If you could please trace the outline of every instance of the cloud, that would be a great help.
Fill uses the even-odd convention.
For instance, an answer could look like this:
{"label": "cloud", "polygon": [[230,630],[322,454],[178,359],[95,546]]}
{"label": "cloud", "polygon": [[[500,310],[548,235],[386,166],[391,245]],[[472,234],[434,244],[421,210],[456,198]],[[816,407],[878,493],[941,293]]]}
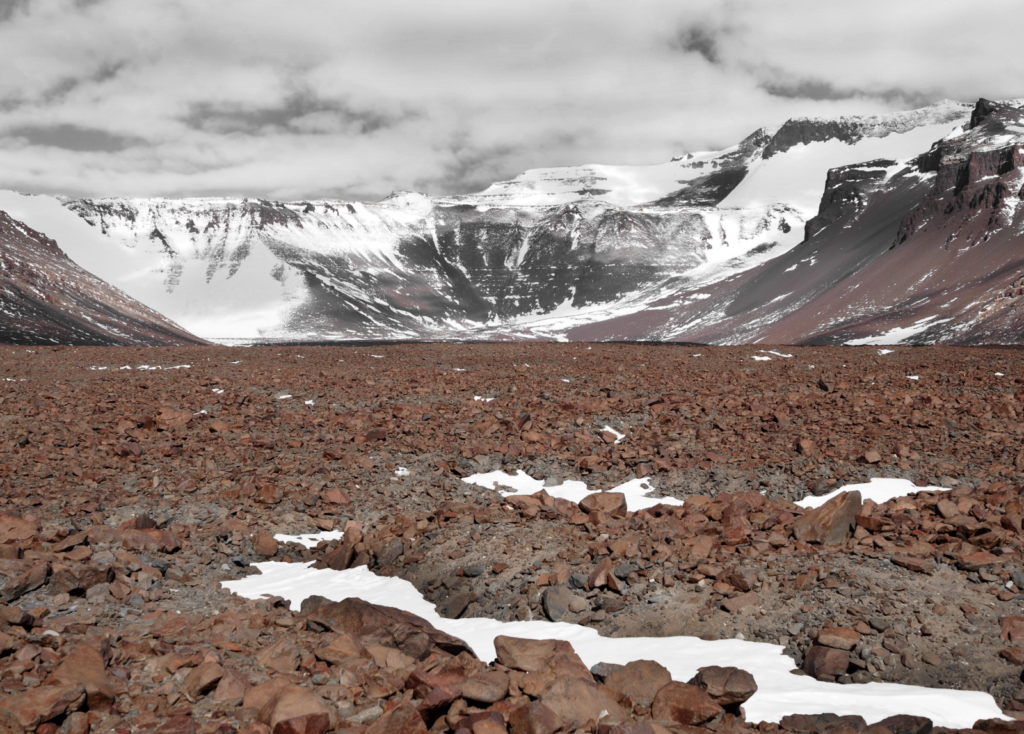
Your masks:
{"label": "cloud", "polygon": [[963,14],[960,3],[865,0],[855,5],[788,0],[768,4],[745,0],[650,0],[639,7],[593,0],[415,3],[392,0],[355,4],[311,0],[298,4],[275,0],[177,0],[160,4],[123,0],[0,0],[0,188],[88,195],[228,195],[302,199],[320,196],[379,198],[399,188],[447,194],[477,190],[529,168],[597,163],[646,165],[689,151],[727,147],[763,125],[776,125],[794,116],[880,113],[950,99],[1023,97],[1024,61],[991,41],[991,18],[1008,27],[1023,19],[1017,3],[990,0],[985,14]]}

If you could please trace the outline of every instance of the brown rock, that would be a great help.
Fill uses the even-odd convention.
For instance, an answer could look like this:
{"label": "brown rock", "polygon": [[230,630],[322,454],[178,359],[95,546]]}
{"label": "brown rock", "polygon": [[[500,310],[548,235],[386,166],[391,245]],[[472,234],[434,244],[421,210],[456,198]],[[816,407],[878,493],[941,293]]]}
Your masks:
{"label": "brown rock", "polygon": [[927,734],[933,729],[933,722],[926,717],[905,715],[894,715],[886,718],[874,724],[874,726],[884,727],[890,730],[894,734]]}
{"label": "brown rock", "polygon": [[612,576],[612,565],[609,557],[605,557],[595,566],[588,579],[588,586],[592,589],[600,588],[608,585],[609,581]]}
{"label": "brown rock", "polygon": [[799,440],[797,443],[797,449],[800,454],[806,456],[810,456],[814,454],[816,450],[816,443],[810,439],[805,438]]}
{"label": "brown rock", "polygon": [[89,734],[90,729],[89,714],[79,711],[67,715],[58,730],[58,734]]}
{"label": "brown rock", "polygon": [[753,677],[749,672],[733,667],[708,666],[700,668],[697,675],[688,683],[704,690],[722,707],[740,705],[750,698],[757,690],[757,685]]}
{"label": "brown rock", "polygon": [[931,574],[935,571],[935,563],[928,559],[900,554],[894,554],[892,560],[894,564],[915,572]]}
{"label": "brown rock", "polygon": [[861,493],[855,490],[841,493],[820,507],[809,511],[793,523],[793,536],[804,542],[827,545],[842,543],[850,537],[862,505]]}
{"label": "brown rock", "polygon": [[191,716],[184,715],[173,717],[155,729],[154,734],[196,734],[197,730],[197,726],[194,719]]}
{"label": "brown rock", "polygon": [[74,594],[84,592],[96,585],[113,582],[115,576],[113,568],[96,565],[82,565],[74,567],[65,566],[54,570],[50,578],[49,586],[54,592]]}
{"label": "brown rock", "polygon": [[283,673],[295,671],[299,667],[301,652],[291,639],[285,637],[265,648],[257,654],[256,661],[261,665]]}
{"label": "brown rock", "polygon": [[882,458],[879,452],[873,449],[872,449],[865,452],[863,456],[865,463],[872,464],[876,464],[880,462]]}
{"label": "brown rock", "polygon": [[313,654],[317,658],[333,665],[337,665],[353,659],[370,659],[370,654],[356,636],[346,633],[341,633],[325,646],[314,649]]}
{"label": "brown rock", "polygon": [[192,698],[195,699],[205,695],[211,691],[223,677],[223,668],[215,662],[204,662],[191,670],[182,683],[182,690]]}
{"label": "brown rock", "polygon": [[734,613],[752,605],[756,605],[760,603],[760,596],[755,592],[749,592],[724,600],[723,607],[730,612]]}
{"label": "brown rock", "polygon": [[265,558],[273,557],[277,554],[279,545],[278,541],[270,534],[264,531],[259,531],[252,537],[252,543],[255,553]]}
{"label": "brown rock", "polygon": [[857,630],[851,628],[839,627],[832,627],[830,628],[824,628],[818,633],[817,640],[818,644],[823,646],[846,651],[850,651],[859,643],[861,636]]}
{"label": "brown rock", "polygon": [[629,716],[607,692],[594,682],[575,677],[559,677],[541,693],[540,700],[558,716],[565,731],[574,731],[580,729],[593,730],[598,722],[621,723],[629,720]]}
{"label": "brown rock", "polygon": [[39,528],[38,521],[17,517],[4,513],[0,515],[0,544],[5,544],[14,541],[28,540],[39,532]]}
{"label": "brown rock", "polygon": [[260,709],[258,717],[259,722],[267,725],[274,734],[324,734],[332,727],[331,711],[326,702],[309,689],[294,685],[289,685],[282,688]]}
{"label": "brown rock", "polygon": [[75,647],[53,671],[49,682],[56,684],[71,685],[84,685],[87,696],[87,704],[90,711],[108,711],[114,701],[114,688],[106,672],[104,656],[93,646],[82,643]]}
{"label": "brown rock", "polygon": [[579,504],[580,509],[585,513],[596,512],[604,512],[613,517],[621,518],[627,515],[627,505],[625,495],[619,492],[593,492],[582,499]]}
{"label": "brown rock", "polygon": [[586,671],[586,667],[578,657],[570,642],[558,640],[535,640],[498,636],[494,640],[498,662],[509,668],[525,672],[538,672],[549,668],[556,657],[563,656],[563,663],[568,659],[573,664],[578,663]]}
{"label": "brown rock", "polygon": [[366,729],[365,734],[415,734],[427,732],[427,728],[422,718],[413,706],[407,702],[403,702],[385,713]]}
{"label": "brown rock", "polygon": [[41,723],[50,721],[69,712],[79,710],[86,701],[86,691],[83,685],[47,685],[25,691],[0,701],[0,708],[13,713],[19,723],[25,730],[33,730]]}
{"label": "brown rock", "polygon": [[1000,651],[1000,656],[1007,660],[1014,665],[1024,665],[1024,648],[1018,647],[1010,647]]}
{"label": "brown rock", "polygon": [[231,667],[224,667],[222,671],[222,676],[213,693],[212,699],[217,702],[224,702],[243,698],[250,688],[250,684],[246,676],[236,669]]}
{"label": "brown rock", "polygon": [[46,563],[39,563],[7,583],[3,589],[2,598],[8,602],[18,599],[25,594],[42,586],[46,581],[50,572],[50,565]]}
{"label": "brown rock", "polygon": [[609,674],[605,679],[604,683],[619,703],[630,709],[637,705],[647,707],[651,705],[657,692],[671,681],[671,675],[668,670],[655,661],[640,660],[631,662]]}
{"label": "brown rock", "polygon": [[512,710],[509,716],[508,721],[512,734],[553,734],[561,728],[561,722],[557,714],[541,702],[534,701],[520,706]]}
{"label": "brown rock", "polygon": [[700,687],[673,681],[662,688],[655,697],[651,711],[652,719],[663,721],[672,721],[688,726],[698,726],[716,717],[723,712],[722,707],[717,703]]}
{"label": "brown rock", "polygon": [[1003,559],[985,551],[978,551],[961,557],[957,562],[957,566],[966,571],[978,571],[988,566],[1002,563]]}
{"label": "brown rock", "polygon": [[490,704],[504,699],[508,693],[510,682],[509,675],[498,671],[481,671],[466,680],[462,686],[462,697],[470,701]]}
{"label": "brown rock", "polygon": [[803,666],[803,670],[812,676],[819,679],[823,676],[839,676],[845,674],[849,666],[849,654],[845,651],[833,648],[814,645],[806,654]]}
{"label": "brown rock", "polygon": [[279,691],[291,683],[285,678],[272,678],[271,680],[252,687],[244,695],[242,704],[244,708],[254,708],[258,710],[262,709]]}

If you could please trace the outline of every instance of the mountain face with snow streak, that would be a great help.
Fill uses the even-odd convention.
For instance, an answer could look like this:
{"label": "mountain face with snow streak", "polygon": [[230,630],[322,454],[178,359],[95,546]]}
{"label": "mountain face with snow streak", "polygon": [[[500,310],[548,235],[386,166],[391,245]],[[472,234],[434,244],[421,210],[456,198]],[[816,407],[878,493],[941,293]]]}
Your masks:
{"label": "mountain face with snow streak", "polygon": [[[589,166],[533,170],[474,195],[441,197],[399,192],[376,204],[320,200],[302,202],[214,199],[69,199],[0,193],[0,208],[54,238],[74,261],[203,338],[222,341],[458,338],[661,339],[720,343],[890,340],[1020,341],[1012,306],[995,304],[1001,317],[949,316],[961,308],[988,308],[996,290],[1013,292],[1013,242],[1019,189],[1017,103],[940,103],[920,110],[872,117],[792,120],[776,129],[762,129],[725,151],[690,154],[653,166]],[[950,250],[951,243],[970,239],[980,249]]]}
{"label": "mountain face with snow streak", "polygon": [[53,241],[0,211],[0,342],[18,344],[125,345],[167,346],[190,345],[203,343],[173,323],[87,272],[70,260]]}

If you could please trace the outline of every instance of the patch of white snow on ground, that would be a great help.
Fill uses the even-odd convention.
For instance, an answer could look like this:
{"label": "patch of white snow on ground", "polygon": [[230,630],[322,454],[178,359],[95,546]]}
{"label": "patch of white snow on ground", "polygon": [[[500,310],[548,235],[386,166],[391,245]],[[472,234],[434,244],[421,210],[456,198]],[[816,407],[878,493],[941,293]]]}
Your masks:
{"label": "patch of white snow on ground", "polygon": [[907,479],[893,478],[873,478],[867,483],[846,485],[826,495],[814,497],[808,497],[794,504],[809,509],[818,507],[834,497],[844,492],[856,490],[860,491],[863,500],[870,499],[876,503],[881,504],[895,498],[906,496],[914,493],[926,491],[928,492],[949,491],[945,488],[932,486],[918,487]]}
{"label": "patch of white snow on ground", "polygon": [[880,335],[850,340],[844,344],[850,346],[877,345],[896,345],[916,335],[924,332],[934,326],[950,321],[952,319],[939,319],[935,316],[930,316],[916,322],[909,327],[895,327]]}
{"label": "patch of white snow on ground", "polygon": [[766,356],[755,355],[751,358],[756,361],[771,361],[772,358],[767,356]]}
{"label": "patch of white snow on ground", "polygon": [[907,379],[914,380],[918,380],[920,379],[919,376],[915,375],[910,375],[912,376],[907,376]]}
{"label": "patch of white snow on ground", "polygon": [[474,401],[478,401],[489,402],[493,401],[496,398],[485,398],[481,396],[474,396]]}
{"label": "patch of white snow on ground", "polygon": [[761,350],[762,352],[784,358],[791,358],[794,356],[791,354],[787,354],[781,353],[777,351],[771,350]]}
{"label": "patch of white snow on ground", "polygon": [[879,349],[878,352],[879,355],[886,355],[894,352],[894,350],[888,349]]}
{"label": "patch of white snow on ground", "polygon": [[404,467],[398,467],[395,471],[395,475],[399,477],[409,476],[411,472],[408,468]]}
{"label": "patch of white snow on ground", "polygon": [[569,641],[588,668],[600,662],[622,664],[641,659],[655,660],[666,667],[677,682],[691,679],[699,668],[710,664],[739,667],[752,673],[759,691],[744,704],[747,720],[777,722],[785,715],[833,712],[839,715],[861,715],[871,723],[896,714],[928,716],[936,726],[955,728],[971,727],[977,719],[1003,718],[992,696],[983,692],[936,689],[886,683],[842,685],[817,681],[809,676],[792,676],[793,660],[782,654],[782,646],[736,640],[704,641],[694,637],[641,637],[605,638],[586,626],[543,621],[507,622],[478,618],[455,620],[442,618],[407,580],[376,576],[364,566],[342,571],[311,569],[311,564],[265,562],[254,564],[262,574],[222,583],[229,591],[251,599],[273,594],[289,600],[294,610],[309,596],[318,595],[338,601],[354,596],[370,603],[395,607],[416,614],[438,628],[467,642],[483,662],[495,659],[494,639],[498,635],[532,639],[557,639]]}
{"label": "patch of white snow on ground", "polygon": [[[542,480],[534,479],[522,471],[513,476],[501,471],[493,471],[485,474],[477,474],[464,478],[463,482],[498,490],[503,496],[532,495],[543,489],[551,496],[564,499],[577,503],[587,496],[593,493],[583,481],[569,480],[560,485],[545,487]],[[682,506],[684,501],[669,497],[650,497],[646,495],[654,489],[647,478],[636,478],[616,487],[609,491],[620,492],[625,495],[628,510],[633,512],[660,504]]]}
{"label": "patch of white snow on ground", "polygon": [[605,425],[602,430],[610,432],[616,436],[615,444],[619,444],[622,440],[626,438],[625,434],[622,433],[607,425]]}
{"label": "patch of white snow on ground", "polygon": [[313,548],[317,546],[319,542],[326,540],[342,540],[344,533],[341,531],[328,531],[320,533],[296,535],[275,534],[274,538],[279,541],[285,543],[292,542],[300,544],[308,548]]}

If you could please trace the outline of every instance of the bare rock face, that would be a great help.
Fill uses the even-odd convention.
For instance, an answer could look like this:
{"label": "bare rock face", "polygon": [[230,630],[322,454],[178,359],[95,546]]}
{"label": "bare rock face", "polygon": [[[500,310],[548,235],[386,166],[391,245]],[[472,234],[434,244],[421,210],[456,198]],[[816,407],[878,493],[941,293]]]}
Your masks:
{"label": "bare rock face", "polygon": [[859,490],[841,493],[820,507],[810,510],[793,524],[793,536],[804,542],[825,545],[832,545],[844,542],[851,536],[856,524],[856,518],[862,508],[862,499]]}

